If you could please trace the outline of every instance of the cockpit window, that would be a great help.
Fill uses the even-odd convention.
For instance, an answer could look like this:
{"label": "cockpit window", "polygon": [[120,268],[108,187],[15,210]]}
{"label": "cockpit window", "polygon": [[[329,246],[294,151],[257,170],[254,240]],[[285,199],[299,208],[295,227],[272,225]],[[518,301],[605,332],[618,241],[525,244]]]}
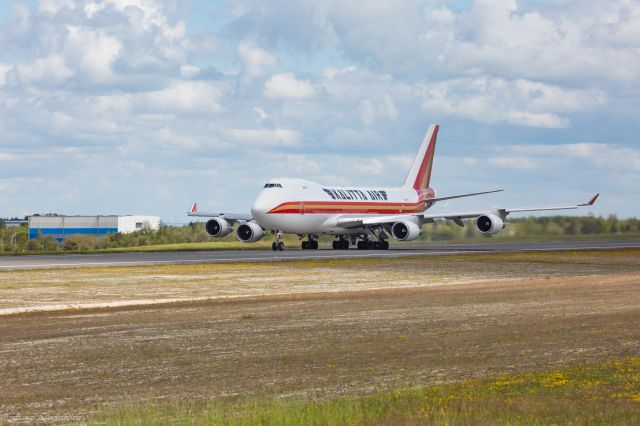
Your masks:
{"label": "cockpit window", "polygon": [[266,183],[264,186],[264,188],[282,188],[282,185],[277,183]]}

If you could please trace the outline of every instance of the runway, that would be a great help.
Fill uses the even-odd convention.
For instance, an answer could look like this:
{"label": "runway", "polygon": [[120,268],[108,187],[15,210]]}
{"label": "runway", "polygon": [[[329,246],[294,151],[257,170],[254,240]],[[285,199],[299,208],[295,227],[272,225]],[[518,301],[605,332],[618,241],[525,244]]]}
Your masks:
{"label": "runway", "polygon": [[314,250],[288,249],[283,252],[275,252],[267,250],[201,251],[164,252],[140,252],[91,254],[0,256],[0,271],[7,270],[50,268],[65,268],[107,266],[128,266],[170,264],[254,263],[318,259],[388,258],[422,255],[430,256],[450,254],[473,253],[510,253],[540,251],[640,248],[640,240],[622,241],[539,242],[531,243],[512,242],[502,243],[486,243],[397,245],[386,251],[337,250],[325,249]]}

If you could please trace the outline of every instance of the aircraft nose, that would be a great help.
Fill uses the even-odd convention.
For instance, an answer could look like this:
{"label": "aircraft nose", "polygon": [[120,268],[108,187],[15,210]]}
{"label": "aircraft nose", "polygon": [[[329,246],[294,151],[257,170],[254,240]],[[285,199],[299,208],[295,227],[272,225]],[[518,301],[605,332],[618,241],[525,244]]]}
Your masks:
{"label": "aircraft nose", "polygon": [[251,208],[251,212],[255,219],[260,220],[258,219],[263,218],[270,209],[270,203],[268,198],[262,191],[255,200]]}

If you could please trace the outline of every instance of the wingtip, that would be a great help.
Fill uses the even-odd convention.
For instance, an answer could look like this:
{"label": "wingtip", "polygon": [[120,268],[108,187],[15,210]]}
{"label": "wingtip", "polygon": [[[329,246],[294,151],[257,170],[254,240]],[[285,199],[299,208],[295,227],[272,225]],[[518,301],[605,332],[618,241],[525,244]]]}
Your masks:
{"label": "wingtip", "polygon": [[198,203],[194,202],[191,207],[189,212],[192,213],[196,213],[197,211],[197,204]]}
{"label": "wingtip", "polygon": [[581,206],[593,206],[598,198],[600,194],[598,193],[596,193],[588,202],[580,205]]}

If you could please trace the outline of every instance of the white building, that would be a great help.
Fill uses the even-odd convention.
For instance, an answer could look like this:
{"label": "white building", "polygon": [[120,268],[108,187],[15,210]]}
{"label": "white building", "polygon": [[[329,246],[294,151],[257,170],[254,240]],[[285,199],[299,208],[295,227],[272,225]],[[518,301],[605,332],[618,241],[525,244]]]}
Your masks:
{"label": "white building", "polygon": [[160,226],[160,217],[156,216],[138,216],[133,215],[129,216],[118,216],[117,224],[118,232],[123,233],[130,233],[141,230],[145,228],[152,230],[158,230]]}

